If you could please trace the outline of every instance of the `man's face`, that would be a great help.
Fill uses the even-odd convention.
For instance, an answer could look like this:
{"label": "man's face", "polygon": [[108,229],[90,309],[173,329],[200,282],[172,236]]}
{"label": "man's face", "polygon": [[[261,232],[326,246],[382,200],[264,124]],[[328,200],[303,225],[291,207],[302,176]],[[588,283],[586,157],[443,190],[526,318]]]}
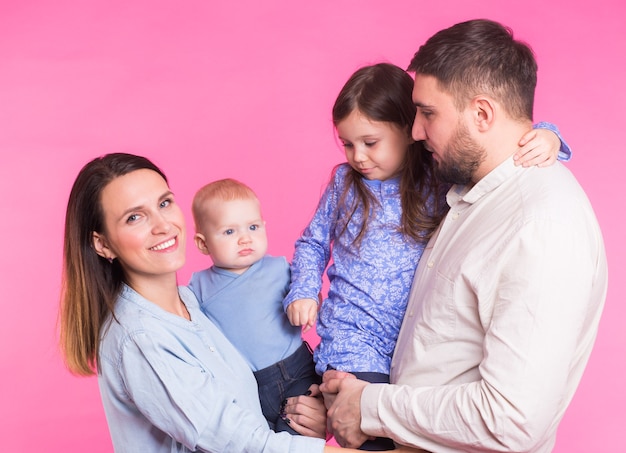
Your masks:
{"label": "man's face", "polygon": [[416,74],[413,92],[413,101],[417,108],[416,116],[412,132],[413,138],[417,141],[423,141],[426,149],[432,152],[436,164],[435,168],[440,179],[453,184],[467,184],[472,181],[476,171],[485,158],[485,150],[472,138],[467,125],[465,112],[459,112],[455,106],[453,97],[440,89],[435,77],[421,74]]}

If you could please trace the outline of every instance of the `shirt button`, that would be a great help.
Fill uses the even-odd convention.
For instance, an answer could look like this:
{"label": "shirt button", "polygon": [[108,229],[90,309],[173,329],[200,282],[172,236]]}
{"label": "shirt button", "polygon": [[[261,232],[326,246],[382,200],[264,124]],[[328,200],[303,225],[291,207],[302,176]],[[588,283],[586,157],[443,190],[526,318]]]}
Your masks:
{"label": "shirt button", "polygon": [[215,352],[215,348],[211,346],[209,348],[210,352]]}
{"label": "shirt button", "polygon": [[432,268],[434,266],[434,262],[431,261],[427,263],[427,267],[430,268]]}
{"label": "shirt button", "polygon": [[458,218],[460,214],[459,213],[459,212],[454,212],[452,218],[453,216],[453,220],[459,219]]}

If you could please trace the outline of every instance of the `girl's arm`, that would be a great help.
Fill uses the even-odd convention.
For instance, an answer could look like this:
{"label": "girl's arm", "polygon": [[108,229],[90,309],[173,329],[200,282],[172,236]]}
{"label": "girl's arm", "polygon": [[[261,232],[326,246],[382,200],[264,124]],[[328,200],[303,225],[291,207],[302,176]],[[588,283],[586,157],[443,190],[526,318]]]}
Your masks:
{"label": "girl's arm", "polygon": [[294,301],[305,299],[317,301],[322,288],[322,277],[331,256],[331,248],[337,213],[338,189],[337,178],[342,169],[339,168],[332,180],[326,188],[322,196],[312,219],[300,238],[296,241],[294,255],[291,267],[291,283],[289,292],[283,302],[285,310]]}
{"label": "girl's arm", "polygon": [[542,167],[552,165],[557,159],[563,161],[570,161],[572,153],[570,147],[561,136],[557,127],[551,123],[541,122],[533,126],[533,130],[525,134],[519,142],[520,149],[515,153],[514,158],[516,165],[521,165],[528,167],[535,165]]}

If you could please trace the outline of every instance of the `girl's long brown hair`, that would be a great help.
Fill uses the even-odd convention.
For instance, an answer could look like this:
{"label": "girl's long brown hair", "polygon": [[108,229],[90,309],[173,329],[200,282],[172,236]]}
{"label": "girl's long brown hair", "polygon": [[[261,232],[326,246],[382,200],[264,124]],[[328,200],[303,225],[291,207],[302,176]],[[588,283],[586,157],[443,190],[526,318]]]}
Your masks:
{"label": "girl's long brown hair", "polygon": [[[402,69],[387,62],[358,69],[344,85],[333,106],[332,115],[335,127],[353,112],[357,110],[373,121],[389,123],[410,135],[416,112],[416,108],[412,101],[413,79]],[[443,217],[447,207],[441,200],[446,187],[433,176],[433,162],[431,154],[425,150],[421,142],[416,142],[410,145],[401,170],[400,187],[402,213],[400,231],[417,242],[426,242]],[[372,205],[378,203],[363,181],[362,175],[352,168],[347,175],[345,186],[339,200],[351,215],[339,220],[345,222],[340,227],[340,234],[344,233],[356,210],[362,205],[363,211],[363,219],[356,242],[358,248],[366,231]],[[354,203],[348,207],[347,196],[352,187],[356,194]]]}

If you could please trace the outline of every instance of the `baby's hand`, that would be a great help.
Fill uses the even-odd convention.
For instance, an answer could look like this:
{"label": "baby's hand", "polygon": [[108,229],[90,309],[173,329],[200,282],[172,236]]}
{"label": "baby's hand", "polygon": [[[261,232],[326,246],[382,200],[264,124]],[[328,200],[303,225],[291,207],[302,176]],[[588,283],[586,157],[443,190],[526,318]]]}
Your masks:
{"label": "baby's hand", "polygon": [[561,142],[558,136],[550,130],[538,128],[526,133],[519,142],[520,149],[514,154],[514,160],[516,165],[521,165],[525,167],[529,167],[535,165],[539,167],[543,167],[551,165],[557,160],[558,154],[561,146]]}
{"label": "baby's hand", "polygon": [[307,332],[315,323],[317,316],[317,302],[312,299],[299,299],[291,303],[287,308],[286,313],[291,324],[295,326],[305,326],[302,332]]}

